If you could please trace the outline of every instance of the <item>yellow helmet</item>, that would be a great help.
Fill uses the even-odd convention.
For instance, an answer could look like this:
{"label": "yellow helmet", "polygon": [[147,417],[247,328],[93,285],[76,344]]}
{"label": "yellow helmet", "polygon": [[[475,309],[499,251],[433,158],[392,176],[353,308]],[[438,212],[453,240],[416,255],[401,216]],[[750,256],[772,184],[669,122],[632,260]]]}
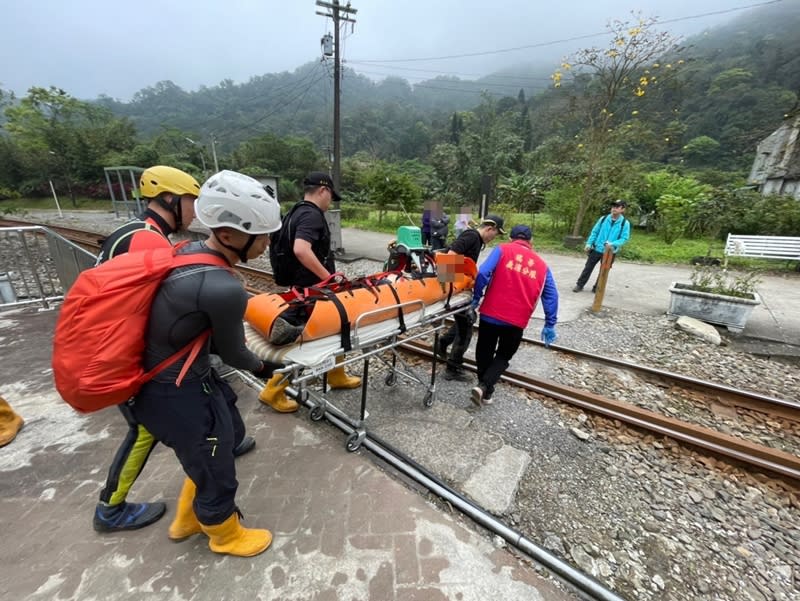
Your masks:
{"label": "yellow helmet", "polygon": [[200,186],[196,179],[184,171],[168,166],[159,165],[148,168],[141,174],[140,183],[140,195],[145,198],[157,198],[161,193],[168,192],[178,196],[187,195],[199,196]]}

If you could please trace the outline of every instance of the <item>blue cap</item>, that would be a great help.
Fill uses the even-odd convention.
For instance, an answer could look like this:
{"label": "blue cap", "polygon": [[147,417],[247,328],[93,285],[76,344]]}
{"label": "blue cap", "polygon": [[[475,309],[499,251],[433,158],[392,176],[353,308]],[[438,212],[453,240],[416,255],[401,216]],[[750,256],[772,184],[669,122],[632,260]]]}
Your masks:
{"label": "blue cap", "polygon": [[532,234],[530,227],[523,225],[516,225],[511,229],[510,238],[513,239],[531,240]]}

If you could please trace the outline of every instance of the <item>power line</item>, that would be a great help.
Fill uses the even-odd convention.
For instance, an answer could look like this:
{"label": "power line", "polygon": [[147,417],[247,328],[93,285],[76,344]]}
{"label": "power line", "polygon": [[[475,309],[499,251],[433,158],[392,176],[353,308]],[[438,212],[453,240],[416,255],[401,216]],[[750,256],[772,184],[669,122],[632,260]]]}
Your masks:
{"label": "power line", "polygon": [[[613,31],[606,30],[600,32],[545,42],[502,49],[442,56],[399,59],[360,59],[356,62],[365,63],[421,62],[425,61],[446,60],[506,53],[555,45],[607,35]],[[769,0],[767,1],[733,8],[714,11],[670,19],[657,22],[663,24],[696,19],[705,17],[731,13],[778,3],[784,0]]]}
{"label": "power line", "polygon": [[260,131],[255,131],[255,126],[285,108],[285,106],[304,96],[309,90],[327,76],[323,73],[313,81],[308,84],[299,94],[292,98],[288,98],[284,102],[279,104],[274,110],[268,112],[249,124],[230,130],[225,131],[220,137],[226,137],[230,139],[236,134],[250,129],[256,133],[265,133]]}
{"label": "power line", "polygon": [[[462,84],[466,86],[480,86],[502,88],[516,88],[521,86],[536,87],[535,85],[529,84],[499,83],[495,83],[481,82],[469,80],[460,80],[458,81],[444,81],[440,83],[455,85]],[[433,80],[419,76],[407,76],[407,78],[403,81],[416,79],[422,82],[426,82],[439,83]],[[371,71],[359,71],[363,74],[380,75],[391,75],[391,73],[386,73]],[[548,82],[552,81],[548,78],[542,78],[537,81]],[[413,86],[419,86],[422,84],[414,83]]]}
{"label": "power line", "polygon": [[[479,74],[474,74],[453,72],[438,70],[414,68],[404,67],[389,66],[385,67],[398,71],[410,71],[415,72],[430,73],[447,76],[468,77],[489,77],[499,79],[523,80],[551,82],[551,77],[540,77],[520,76],[493,74],[488,76]],[[384,66],[378,61],[367,62],[350,60],[345,62],[348,64],[365,64],[376,67]],[[359,73],[368,73],[370,72],[358,70]]]}
{"label": "power line", "polygon": [[[257,100],[264,100],[268,97],[274,97],[278,94],[288,89],[287,95],[291,94],[297,89],[310,79],[316,75],[318,67],[316,64],[315,67],[300,77],[298,80],[290,81],[283,85],[268,90],[268,93],[261,91],[254,95],[241,101],[237,101],[235,105],[228,108],[222,108],[217,114],[208,116],[203,123],[202,121],[197,127],[201,128],[206,128],[212,125],[218,120],[235,113]],[[219,137],[221,137],[227,134],[226,132]]]}

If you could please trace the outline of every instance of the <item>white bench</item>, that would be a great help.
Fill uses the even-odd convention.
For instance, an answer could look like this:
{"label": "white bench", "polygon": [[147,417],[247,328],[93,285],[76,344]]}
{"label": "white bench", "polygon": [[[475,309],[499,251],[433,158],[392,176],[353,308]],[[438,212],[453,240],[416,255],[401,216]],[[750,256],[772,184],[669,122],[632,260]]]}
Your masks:
{"label": "white bench", "polygon": [[774,259],[800,261],[800,237],[741,235],[728,234],[724,252],[726,265],[729,256],[740,257]]}

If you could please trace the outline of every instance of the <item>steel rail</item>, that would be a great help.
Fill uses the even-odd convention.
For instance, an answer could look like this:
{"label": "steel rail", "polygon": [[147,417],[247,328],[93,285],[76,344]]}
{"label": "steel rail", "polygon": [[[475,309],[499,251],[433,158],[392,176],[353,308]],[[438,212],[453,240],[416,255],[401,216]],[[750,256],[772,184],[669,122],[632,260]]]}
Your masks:
{"label": "steel rail", "polygon": [[[519,374],[507,370],[502,376],[503,380],[529,391],[546,396],[637,427],[669,437],[686,444],[754,466],[795,482],[800,482],[800,458],[789,453],[754,443],[701,426],[687,423],[631,404],[605,398],[599,395],[560,384],[547,380]],[[410,351],[428,357],[432,355],[432,349],[417,342],[411,342],[400,346]],[[474,362],[465,359],[465,366],[474,371]]]}
{"label": "steel rail", "polygon": [[[736,406],[774,415],[795,421],[800,421],[800,402],[770,396],[747,390],[738,389],[725,385],[675,373],[660,369],[633,363],[625,360],[608,357],[557,345],[551,345],[551,349],[564,353],[647,374],[662,380],[678,382],[684,386],[702,393],[716,395],[722,402],[727,401]],[[525,337],[523,341],[544,347],[543,342]]]}
{"label": "steel rail", "polygon": [[[728,403],[741,408],[745,408],[795,421],[800,422],[800,401],[779,398],[761,394],[757,392],[734,388],[729,386],[631,362],[559,345],[552,344],[549,348],[560,352],[602,363],[623,368],[652,376],[662,381],[670,381],[677,382],[685,387],[707,395],[714,395],[723,403]],[[539,346],[544,346],[544,342],[524,336],[521,341]],[[475,331],[478,326],[472,326]]]}
{"label": "steel rail", "polygon": [[68,240],[91,247],[99,249],[101,245],[99,241],[106,237],[104,235],[93,232],[51,224],[35,223],[16,220],[12,220],[4,218],[0,220],[0,226],[18,227],[22,228],[27,227],[36,227],[45,228],[57,233]]}

